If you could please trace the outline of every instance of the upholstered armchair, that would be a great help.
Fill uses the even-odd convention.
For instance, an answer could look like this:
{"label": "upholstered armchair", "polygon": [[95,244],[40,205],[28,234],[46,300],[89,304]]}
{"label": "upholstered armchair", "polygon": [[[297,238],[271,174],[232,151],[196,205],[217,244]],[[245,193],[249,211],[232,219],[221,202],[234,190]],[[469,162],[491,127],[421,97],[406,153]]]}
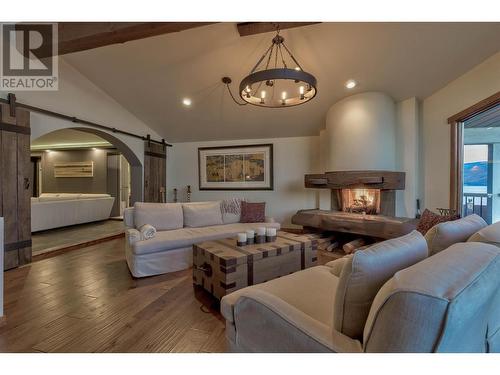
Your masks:
{"label": "upholstered armchair", "polygon": [[226,320],[226,335],[233,351],[256,352],[477,352],[498,351],[500,347],[500,334],[497,327],[491,327],[492,315],[500,312],[500,249],[490,244],[472,242],[455,244],[427,259],[427,243],[420,234],[413,232],[406,236],[380,243],[332,265],[314,267],[265,283],[239,290],[223,298],[221,302],[221,311]]}

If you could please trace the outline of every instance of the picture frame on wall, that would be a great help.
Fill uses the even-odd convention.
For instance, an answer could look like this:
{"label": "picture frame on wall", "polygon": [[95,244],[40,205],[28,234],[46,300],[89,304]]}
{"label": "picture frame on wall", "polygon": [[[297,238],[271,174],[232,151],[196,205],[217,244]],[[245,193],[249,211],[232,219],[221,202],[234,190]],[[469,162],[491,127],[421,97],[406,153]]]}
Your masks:
{"label": "picture frame on wall", "polygon": [[273,144],[257,144],[253,145],[243,145],[212,147],[198,147],[199,177],[199,190],[273,190],[274,186],[273,177]]}

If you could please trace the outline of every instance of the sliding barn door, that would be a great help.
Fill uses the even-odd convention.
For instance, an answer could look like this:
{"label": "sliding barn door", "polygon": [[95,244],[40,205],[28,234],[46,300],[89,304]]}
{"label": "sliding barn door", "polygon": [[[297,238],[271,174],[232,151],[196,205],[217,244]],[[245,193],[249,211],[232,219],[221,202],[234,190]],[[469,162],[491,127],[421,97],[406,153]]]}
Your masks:
{"label": "sliding barn door", "polygon": [[32,172],[30,161],[30,133],[29,112],[22,109],[13,109],[7,104],[0,104],[0,216],[4,216],[4,243],[5,257],[4,268],[9,269],[31,262],[31,218],[30,195],[31,176]]}
{"label": "sliding barn door", "polygon": [[166,202],[166,147],[162,145],[150,142],[145,142],[144,169],[144,202]]}

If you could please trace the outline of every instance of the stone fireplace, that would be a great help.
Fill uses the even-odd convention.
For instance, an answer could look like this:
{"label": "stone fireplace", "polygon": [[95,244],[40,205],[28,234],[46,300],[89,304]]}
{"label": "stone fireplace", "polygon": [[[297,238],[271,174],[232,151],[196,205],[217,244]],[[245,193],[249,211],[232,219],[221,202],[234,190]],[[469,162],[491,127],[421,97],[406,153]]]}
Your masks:
{"label": "stone fireplace", "polygon": [[[392,98],[380,92],[366,92],[350,96],[332,105],[327,114],[325,128],[319,132],[319,158],[316,170],[329,172],[318,174],[306,174],[305,179],[305,187],[317,190],[316,209],[300,210],[292,217],[292,223],[308,229],[337,232],[338,238],[353,236],[355,240],[360,237],[367,242],[374,240],[394,238],[406,234],[415,228],[414,215],[415,178],[411,162],[416,160],[411,154],[411,150],[398,151],[396,145],[398,137],[404,134],[404,129],[398,123],[398,110]],[[409,176],[396,170],[404,170],[409,172]],[[408,189],[406,189],[406,180],[408,176]]]}
{"label": "stone fireplace", "polygon": [[393,238],[407,233],[416,227],[412,219],[406,218],[399,218],[395,216],[395,191],[405,189],[405,172],[371,170],[369,171],[334,171],[321,174],[309,174],[305,176],[305,188],[326,189],[331,190],[331,210],[300,210],[292,219],[292,223],[308,228],[313,228],[321,230],[347,233],[381,239]]}
{"label": "stone fireplace", "polygon": [[373,171],[338,171],[328,172],[324,174],[313,174],[305,176],[305,187],[309,188],[324,189],[331,189],[331,210],[359,214],[395,216],[395,190],[403,190],[405,187],[405,172],[381,171],[371,170]]}

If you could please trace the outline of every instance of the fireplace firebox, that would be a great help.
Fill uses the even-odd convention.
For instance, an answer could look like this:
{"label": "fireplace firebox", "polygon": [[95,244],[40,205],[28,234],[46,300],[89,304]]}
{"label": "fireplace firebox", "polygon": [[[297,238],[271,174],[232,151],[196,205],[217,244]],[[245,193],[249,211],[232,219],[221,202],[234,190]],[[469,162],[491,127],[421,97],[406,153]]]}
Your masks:
{"label": "fireplace firebox", "polygon": [[371,189],[357,188],[355,189],[340,189],[340,197],[341,207],[343,212],[373,214],[380,214],[380,189]]}

